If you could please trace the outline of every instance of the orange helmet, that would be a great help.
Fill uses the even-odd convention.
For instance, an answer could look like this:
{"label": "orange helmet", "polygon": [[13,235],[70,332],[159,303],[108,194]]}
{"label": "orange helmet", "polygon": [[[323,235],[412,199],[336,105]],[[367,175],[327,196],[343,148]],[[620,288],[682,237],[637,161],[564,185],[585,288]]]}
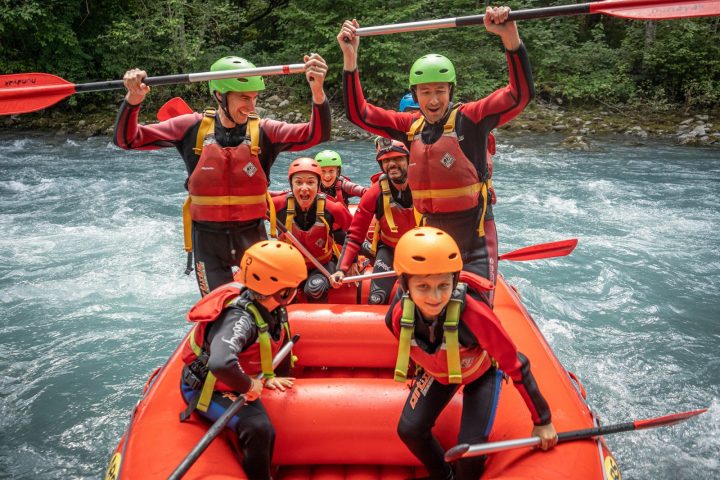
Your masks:
{"label": "orange helmet", "polygon": [[304,259],[301,253],[293,246],[281,241],[261,241],[253,245],[245,251],[240,264],[240,270],[234,275],[234,280],[242,283],[250,289],[262,295],[271,295],[285,288],[296,288],[307,276],[307,271]]}
{"label": "orange helmet", "polygon": [[311,158],[307,157],[301,157],[292,161],[289,168],[288,173],[288,180],[291,181],[292,177],[295,173],[303,172],[312,173],[317,175],[319,179],[322,178],[322,171],[320,166],[317,161]]}
{"label": "orange helmet", "polygon": [[416,227],[404,234],[398,242],[395,249],[394,268],[398,275],[404,274],[415,275],[429,275],[443,273],[452,273],[461,272],[463,265],[460,250],[452,237],[444,231],[431,227]]}

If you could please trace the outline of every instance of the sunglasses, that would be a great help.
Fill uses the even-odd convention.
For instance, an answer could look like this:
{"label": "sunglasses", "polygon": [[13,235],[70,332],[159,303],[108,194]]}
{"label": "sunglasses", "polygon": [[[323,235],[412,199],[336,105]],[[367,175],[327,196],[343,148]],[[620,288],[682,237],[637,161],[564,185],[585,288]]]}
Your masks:
{"label": "sunglasses", "polygon": [[284,306],[290,304],[295,297],[297,292],[297,288],[292,288],[284,288],[273,294],[273,298],[279,305]]}

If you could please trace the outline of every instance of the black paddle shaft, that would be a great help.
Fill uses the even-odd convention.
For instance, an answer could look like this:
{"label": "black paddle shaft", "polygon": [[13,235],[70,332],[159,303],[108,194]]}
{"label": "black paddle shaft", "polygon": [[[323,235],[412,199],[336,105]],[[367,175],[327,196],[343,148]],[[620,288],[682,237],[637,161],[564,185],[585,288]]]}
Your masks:
{"label": "black paddle shaft", "polygon": [[[509,21],[523,20],[554,17],[565,16],[579,15],[591,13],[589,4],[574,4],[568,5],[538,8],[515,11],[511,11],[508,16]],[[456,26],[469,26],[482,24],[485,14],[461,17],[455,18]]]}
{"label": "black paddle shaft", "polygon": [[[80,93],[95,91],[112,90],[122,89],[125,88],[122,80],[115,80],[111,81],[107,81],[78,84],[75,85],[75,92]],[[151,86],[192,83],[188,74],[175,74],[177,75],[172,75],[152,77],[146,77],[143,81],[146,85]]]}

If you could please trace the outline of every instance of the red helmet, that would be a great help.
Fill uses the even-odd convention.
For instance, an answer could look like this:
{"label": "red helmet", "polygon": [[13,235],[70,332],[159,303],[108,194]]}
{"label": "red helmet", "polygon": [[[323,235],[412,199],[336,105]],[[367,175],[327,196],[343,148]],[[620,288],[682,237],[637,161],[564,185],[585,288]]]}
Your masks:
{"label": "red helmet", "polygon": [[406,146],[402,142],[381,137],[377,137],[376,142],[376,159],[382,167],[382,160],[388,158],[405,156],[409,157],[410,153]]}
{"label": "red helmet", "polygon": [[317,161],[311,158],[307,157],[301,157],[292,161],[289,168],[288,173],[288,180],[291,181],[292,177],[295,173],[306,172],[316,174],[318,177],[318,179],[322,178],[322,171],[320,166]]}

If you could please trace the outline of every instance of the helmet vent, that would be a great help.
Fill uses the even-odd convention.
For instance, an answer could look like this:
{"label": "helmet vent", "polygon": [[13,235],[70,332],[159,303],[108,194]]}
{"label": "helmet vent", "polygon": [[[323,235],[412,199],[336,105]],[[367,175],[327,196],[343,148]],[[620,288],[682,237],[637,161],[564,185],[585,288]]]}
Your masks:
{"label": "helmet vent", "polygon": [[277,282],[279,281],[278,278],[274,277],[275,276],[270,276],[270,278],[273,282]]}
{"label": "helmet vent", "polygon": [[279,243],[281,242],[275,242],[275,243],[276,248],[280,248],[283,246]]}
{"label": "helmet vent", "polygon": [[423,262],[427,260],[426,257],[420,256],[412,256],[413,260],[420,262]]}
{"label": "helmet vent", "polygon": [[415,73],[415,75],[423,75],[424,72],[421,70],[416,70]]}
{"label": "helmet vent", "polygon": [[257,281],[261,281],[261,279],[257,274],[253,273],[252,274],[253,278]]}
{"label": "helmet vent", "polygon": [[448,69],[444,68],[439,70],[441,74],[442,72],[443,74],[448,72]]}
{"label": "helmet vent", "polygon": [[456,258],[457,258],[457,253],[453,252],[454,253],[450,254],[448,258],[451,260],[452,260]]}

